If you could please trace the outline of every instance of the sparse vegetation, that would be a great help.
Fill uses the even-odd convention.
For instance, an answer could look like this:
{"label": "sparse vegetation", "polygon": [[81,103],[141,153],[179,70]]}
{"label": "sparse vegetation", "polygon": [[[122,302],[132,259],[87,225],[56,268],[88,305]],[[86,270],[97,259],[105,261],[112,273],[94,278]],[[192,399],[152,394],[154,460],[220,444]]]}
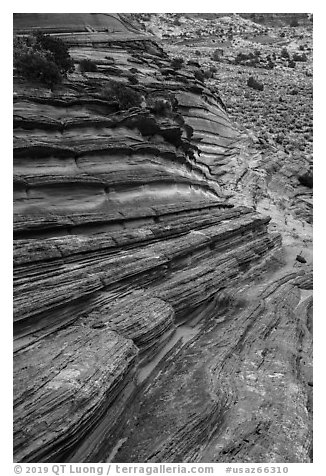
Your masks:
{"label": "sparse vegetation", "polygon": [[313,188],[313,175],[311,171],[309,171],[299,176],[298,179],[301,184],[309,188]]}
{"label": "sparse vegetation", "polygon": [[205,74],[203,70],[198,69],[194,72],[194,76],[198,81],[203,82],[204,82],[205,78]]}
{"label": "sparse vegetation", "polygon": [[256,66],[259,62],[260,60],[259,55],[249,52],[248,54],[240,52],[235,58],[234,62],[236,63],[234,64],[249,66]]}
{"label": "sparse vegetation", "polygon": [[58,66],[51,60],[45,55],[40,52],[36,51],[32,51],[18,54],[14,60],[14,65],[18,74],[19,74],[27,79],[39,81],[44,84],[51,87],[56,84],[60,83],[62,79]]}
{"label": "sparse vegetation", "polygon": [[96,72],[98,68],[95,62],[89,59],[84,59],[80,61],[79,66],[81,72]]}
{"label": "sparse vegetation", "polygon": [[293,61],[298,62],[305,62],[307,61],[307,57],[304,53],[300,55],[299,53],[294,53],[292,57]]}
{"label": "sparse vegetation", "polygon": [[177,17],[176,17],[173,22],[174,25],[177,26],[181,26],[182,24],[179,18]]}
{"label": "sparse vegetation", "polygon": [[250,76],[247,82],[247,86],[252,88],[253,89],[263,91],[264,87],[264,85],[255,79],[251,76]]}
{"label": "sparse vegetation", "polygon": [[213,53],[211,59],[214,61],[219,62],[221,59],[221,55],[222,57],[223,53],[221,50],[216,49]]}
{"label": "sparse vegetation", "polygon": [[281,51],[281,57],[287,59],[291,58],[290,57],[290,56],[287,49],[285,48],[284,47]]}
{"label": "sparse vegetation", "polygon": [[150,109],[155,115],[164,116],[169,116],[172,112],[172,106],[169,100],[159,97],[160,98],[155,98],[148,103]]}
{"label": "sparse vegetation", "polygon": [[129,82],[131,83],[129,84],[134,84],[134,85],[139,83],[137,76],[134,74],[130,73],[127,77]]}
{"label": "sparse vegetation", "polygon": [[[235,119],[240,126],[253,131],[259,141],[259,148],[276,149],[286,155],[298,153],[298,164],[303,151],[309,156],[312,152],[312,122],[311,114],[312,88],[311,84],[312,68],[312,28],[303,17],[299,28],[289,28],[290,22],[295,15],[290,14],[266,21],[267,30],[232,18],[219,26],[217,21],[209,20],[184,18],[182,28],[173,28],[170,18],[155,20],[155,26],[158,30],[161,22],[163,32],[169,31],[166,36],[168,52],[172,57],[179,56],[184,58],[187,65],[186,70],[192,75],[197,69],[196,77],[201,80],[205,79],[205,86],[225,98],[228,111],[231,117]],[[153,108],[164,115],[164,105],[159,103]],[[173,69],[162,60],[162,67],[169,69],[169,75],[173,74]],[[228,40],[228,33],[233,33],[235,41],[231,44]],[[187,84],[188,78],[186,74],[177,78]],[[233,26],[233,32],[228,31],[230,22]],[[197,88],[203,87],[203,83],[197,82]],[[171,38],[176,39],[175,44],[171,44]],[[219,55],[219,51],[224,51],[224,56]],[[218,70],[212,70],[210,66],[215,66]],[[250,76],[254,77],[246,86]],[[261,131],[266,132],[266,137],[262,135]]]}
{"label": "sparse vegetation", "polygon": [[210,68],[208,69],[203,70],[203,74],[205,79],[209,79],[213,77],[213,74]]}
{"label": "sparse vegetation", "polygon": [[200,64],[197,62],[192,60],[188,60],[187,63],[189,66],[194,66],[198,68],[200,68]]}
{"label": "sparse vegetation", "polygon": [[48,86],[52,87],[56,84],[60,83],[63,78],[68,72],[73,70],[74,64],[72,59],[69,54],[68,48],[62,40],[38,33],[28,37],[20,38],[16,37],[14,40],[14,54],[13,63],[17,73],[27,79],[38,81]]}
{"label": "sparse vegetation", "polygon": [[67,46],[61,39],[39,33],[35,34],[36,44],[36,49],[42,49],[49,52],[52,56],[55,63],[58,67],[61,74],[65,74],[70,71],[74,70],[74,63],[69,53],[69,50]]}
{"label": "sparse vegetation", "polygon": [[181,68],[184,63],[184,59],[180,57],[176,57],[172,59],[171,63],[171,67],[176,70]]}
{"label": "sparse vegetation", "polygon": [[128,109],[132,107],[139,107],[141,104],[141,96],[138,92],[133,89],[118,82],[113,82],[113,81],[102,90],[102,97],[109,100],[117,101],[119,105],[119,109]]}

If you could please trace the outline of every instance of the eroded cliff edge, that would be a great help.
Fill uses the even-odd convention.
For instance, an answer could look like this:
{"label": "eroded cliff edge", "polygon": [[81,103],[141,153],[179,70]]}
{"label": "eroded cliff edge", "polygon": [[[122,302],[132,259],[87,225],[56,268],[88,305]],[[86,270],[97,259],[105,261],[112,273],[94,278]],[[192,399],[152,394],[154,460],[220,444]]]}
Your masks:
{"label": "eroded cliff edge", "polygon": [[[103,14],[61,15],[23,14],[15,16],[15,32],[22,35],[38,29],[58,36],[67,43],[77,67],[62,84],[51,90],[14,77],[14,459],[21,462],[74,461],[190,461],[307,462],[311,460],[311,391],[312,271],[307,265],[295,269],[287,262],[278,233],[268,232],[269,217],[258,214],[252,207],[234,206],[237,181],[237,159],[241,146],[241,136],[230,122],[220,97],[196,78],[194,67],[171,69],[171,61],[154,39],[139,32],[124,16]],[[142,106],[120,110],[115,100],[103,94],[103,88],[112,81],[124,83],[143,96]],[[80,73],[77,64],[85,57],[97,63],[98,72]],[[137,84],[130,85],[130,74],[137,76]],[[166,109],[154,108],[158,101],[166,105]]]}

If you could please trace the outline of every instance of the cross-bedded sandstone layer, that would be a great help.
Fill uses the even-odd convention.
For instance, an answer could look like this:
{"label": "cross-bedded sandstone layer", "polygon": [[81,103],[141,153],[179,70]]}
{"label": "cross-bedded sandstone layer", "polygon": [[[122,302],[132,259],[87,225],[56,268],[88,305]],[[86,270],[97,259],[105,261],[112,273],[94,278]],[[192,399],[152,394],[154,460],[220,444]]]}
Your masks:
{"label": "cross-bedded sandstone layer", "polygon": [[[58,36],[68,44],[77,66],[62,84],[50,90],[15,76],[14,93],[14,459],[22,462],[75,461],[241,461],[308,461],[310,457],[310,378],[311,298],[300,301],[300,289],[311,289],[311,275],[304,271],[279,273],[280,234],[268,232],[269,217],[260,215],[252,208],[229,203],[240,148],[238,131],[231,125],[220,97],[196,78],[191,65],[177,70],[171,68],[170,59],[151,37],[144,35],[126,18],[118,15],[82,14],[22,14],[15,17],[15,32],[22,35],[38,29]],[[143,96],[140,107],[122,108],[102,90],[112,81],[127,85]],[[97,63],[97,73],[79,73],[78,63],[86,57]],[[184,328],[195,328],[194,336],[184,342]],[[153,107],[158,100],[168,107],[164,110]],[[292,435],[299,436],[298,445],[292,448]],[[130,84],[130,68],[138,83]],[[275,444],[280,433],[283,441]]]}

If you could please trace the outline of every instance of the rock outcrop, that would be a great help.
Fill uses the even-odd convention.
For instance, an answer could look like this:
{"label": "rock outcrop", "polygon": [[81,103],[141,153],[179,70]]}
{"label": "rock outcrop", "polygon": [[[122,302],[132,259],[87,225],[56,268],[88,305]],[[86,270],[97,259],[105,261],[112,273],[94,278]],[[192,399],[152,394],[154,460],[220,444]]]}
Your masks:
{"label": "rock outcrop", "polygon": [[[240,135],[228,118],[221,98],[197,79],[191,66],[175,70],[163,48],[123,16],[108,14],[17,14],[13,20],[16,35],[39,30],[56,35],[65,41],[77,66],[60,85],[51,90],[15,76],[14,93],[14,459],[19,462],[104,461],[274,461],[307,462],[310,457],[310,421],[311,295],[302,300],[300,292],[311,289],[311,271],[300,264],[301,270],[280,272],[282,258],[280,234],[268,232],[269,218],[246,206],[234,206],[234,177],[237,171]],[[137,92],[143,101],[137,107],[123,107],[107,91],[113,81]],[[97,64],[97,72],[78,72],[78,63],[87,57]],[[185,328],[191,330],[189,339],[179,338]],[[131,86],[130,74],[137,78]]]}
{"label": "rock outcrop", "polygon": [[[140,399],[131,407],[127,427],[120,437],[125,442],[115,461],[130,462],[239,462],[309,462],[311,458],[311,430],[307,424],[307,409],[311,410],[311,388],[312,382],[311,353],[311,334],[308,329],[311,316],[311,298],[305,288],[311,288],[311,278],[302,279],[302,272],[291,272],[272,278],[267,286],[259,284],[254,279],[250,284],[229,288],[216,294],[215,318],[206,323],[199,334],[181,349],[171,350],[146,383]],[[292,419],[294,407],[296,418]]]}

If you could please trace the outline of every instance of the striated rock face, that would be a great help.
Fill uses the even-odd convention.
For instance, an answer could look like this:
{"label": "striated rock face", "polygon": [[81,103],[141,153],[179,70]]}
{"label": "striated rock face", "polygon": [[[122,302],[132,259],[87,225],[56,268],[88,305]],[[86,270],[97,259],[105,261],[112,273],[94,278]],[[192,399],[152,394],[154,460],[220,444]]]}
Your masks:
{"label": "striated rock face", "polygon": [[[302,264],[293,272],[282,255],[280,234],[268,232],[269,217],[258,214],[253,208],[232,205],[240,135],[230,122],[220,97],[196,78],[191,65],[174,71],[166,54],[153,38],[145,35],[125,16],[109,14],[16,14],[13,21],[16,35],[38,30],[57,35],[67,43],[77,68],[53,91],[15,76],[14,88],[14,459],[19,462],[104,461],[271,461],[306,462],[310,460],[311,360],[311,268]],[[113,80],[135,90],[143,97],[139,107],[122,107],[104,91]],[[97,63],[97,72],[79,73],[78,63],[86,57]],[[130,74],[137,75],[137,84],[130,85]],[[165,111],[154,106],[160,101],[166,105]]]}
{"label": "striated rock face", "polygon": [[311,457],[311,431],[307,425],[307,411],[311,406],[310,388],[312,375],[310,360],[311,335],[308,329],[311,316],[311,299],[305,288],[311,288],[311,278],[303,281],[301,272],[292,273],[286,272],[281,276],[273,277],[268,285],[259,285],[254,279],[249,285],[232,287],[215,295],[219,319],[212,319],[203,326],[200,335],[190,341],[183,349],[171,350],[145,385],[141,399],[131,408],[127,427],[120,437],[126,441],[115,461],[159,462],[309,462]]}
{"label": "striated rock face", "polygon": [[[57,334],[53,334],[33,347],[19,353],[15,359],[16,376],[14,389],[16,414],[15,429],[15,445],[16,457],[21,461],[54,461],[61,458],[82,438],[87,434],[91,426],[100,421],[104,414],[112,412],[111,404],[120,394],[126,399],[133,390],[132,377],[137,356],[137,349],[130,339],[126,339],[112,331],[102,332],[101,330],[76,325]],[[115,414],[120,410],[115,408]],[[112,417],[114,423],[116,415]]]}

